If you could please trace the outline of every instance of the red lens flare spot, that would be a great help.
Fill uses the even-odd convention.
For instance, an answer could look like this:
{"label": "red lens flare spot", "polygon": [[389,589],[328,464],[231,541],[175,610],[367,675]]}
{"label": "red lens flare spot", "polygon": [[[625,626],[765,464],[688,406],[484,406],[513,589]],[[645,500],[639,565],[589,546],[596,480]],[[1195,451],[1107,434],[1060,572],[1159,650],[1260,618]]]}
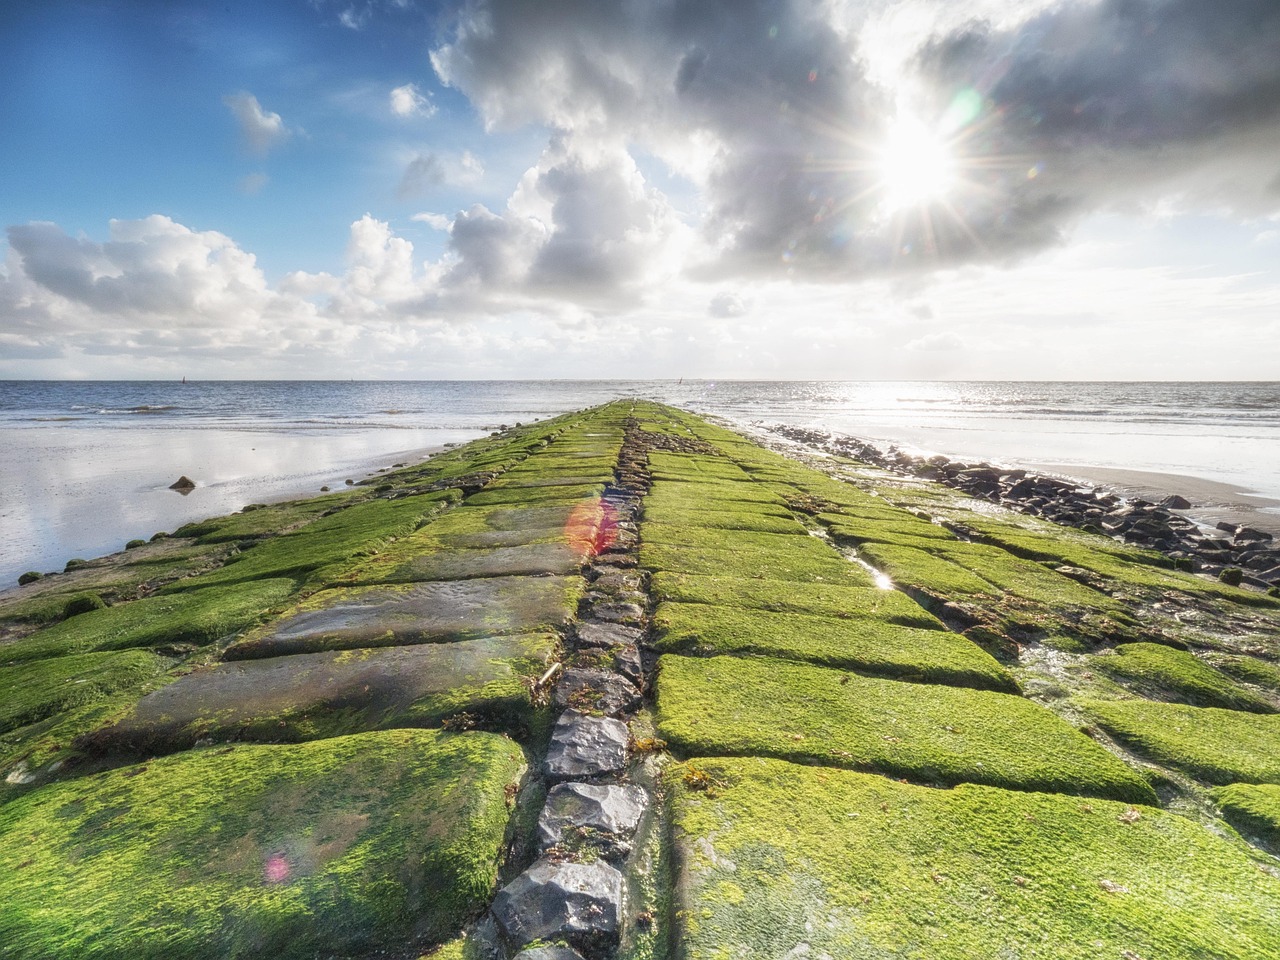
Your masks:
{"label": "red lens flare spot", "polygon": [[290,872],[290,867],[284,856],[279,854],[275,854],[268,858],[264,866],[264,878],[268,884],[276,884],[281,883],[288,879]]}
{"label": "red lens flare spot", "polygon": [[616,508],[606,500],[598,498],[580,503],[574,507],[566,524],[566,537],[571,547],[585,557],[593,557],[608,549],[616,542],[618,521]]}

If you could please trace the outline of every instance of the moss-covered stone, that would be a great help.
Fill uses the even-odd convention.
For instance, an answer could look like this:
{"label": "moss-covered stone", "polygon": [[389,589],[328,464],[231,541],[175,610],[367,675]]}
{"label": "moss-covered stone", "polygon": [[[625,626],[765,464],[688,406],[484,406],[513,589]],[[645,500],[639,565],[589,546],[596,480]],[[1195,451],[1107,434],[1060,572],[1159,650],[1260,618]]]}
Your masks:
{"label": "moss-covered stone", "polygon": [[581,577],[488,577],[461,581],[442,581],[404,586],[336,589],[318,592],[267,625],[247,635],[225,651],[225,659],[245,659],[339,649],[351,649],[467,639],[563,628],[569,624],[583,591]]}
{"label": "moss-covered stone", "polygon": [[1265,845],[1276,855],[1280,857],[1280,785],[1268,784],[1235,784],[1215,789],[1213,795],[1225,818],[1246,837],[1259,841]]}
{"label": "moss-covered stone", "polygon": [[88,704],[161,673],[169,667],[169,661],[145,651],[130,650],[120,652],[80,654],[0,667],[0,733],[33,723],[60,712]]}
{"label": "moss-covered stone", "polygon": [[168,596],[156,596],[90,612],[46,628],[28,637],[0,648],[0,664],[94,651],[114,650],[174,643],[208,644],[226,638],[260,618],[264,613],[285,600],[294,589],[293,581],[285,579],[268,579],[229,587],[213,588]]}
{"label": "moss-covered stone", "polygon": [[1241,687],[1191,653],[1152,643],[1133,643],[1116,647],[1113,654],[1091,657],[1092,666],[1136,689],[1139,693],[1159,699],[1178,701],[1197,706],[1219,707],[1273,714],[1277,709],[1265,699]]}
{"label": "moss-covered stone", "polygon": [[661,603],[654,614],[655,646],[661,652],[694,655],[752,654],[806,662],[899,679],[1016,692],[1017,687],[1009,673],[984,651],[960,635],[940,630],[906,627],[869,617],[843,618],[699,604]]}
{"label": "moss-covered stone", "polygon": [[232,957],[351,957],[447,939],[492,893],[507,814],[504,792],[515,783],[524,762],[517,747],[496,735],[396,730],[291,746],[248,746],[203,750],[41,788],[0,807],[0,943],[14,960],[45,960],[54,957],[190,960]]}
{"label": "moss-covered stone", "polygon": [[120,722],[89,735],[82,746],[93,752],[167,752],[192,746],[201,739],[297,742],[377,729],[438,726],[448,717],[465,713],[499,729],[525,733],[539,721],[524,680],[543,671],[557,648],[558,637],[552,634],[532,634],[413,646],[324,652],[229,662],[198,670],[146,696]]}
{"label": "moss-covered stone", "polygon": [[659,736],[686,756],[766,756],[872,771],[928,783],[983,783],[1014,789],[1052,791],[1154,804],[1153,790],[1120,761],[1047,710],[1019,697],[993,692],[874,679],[834,670],[776,660],[663,656],[656,685]]}
{"label": "moss-covered stone", "polygon": [[683,957],[694,960],[740,957],[769,960],[807,956],[968,960],[977,957],[1042,957],[1057,960],[1157,957],[1167,960],[1244,960],[1280,954],[1280,880],[1259,870],[1240,850],[1189,819],[1112,802],[969,786],[935,791],[852,772],[745,758],[696,760],[668,775],[683,877],[676,906]]}
{"label": "moss-covered stone", "polygon": [[1091,700],[1081,702],[1082,708],[1105,730],[1145,756],[1211,784],[1252,783],[1280,783],[1280,755],[1275,746],[1280,738],[1280,715],[1263,716],[1232,710],[1153,702],[1144,700],[1111,702]]}

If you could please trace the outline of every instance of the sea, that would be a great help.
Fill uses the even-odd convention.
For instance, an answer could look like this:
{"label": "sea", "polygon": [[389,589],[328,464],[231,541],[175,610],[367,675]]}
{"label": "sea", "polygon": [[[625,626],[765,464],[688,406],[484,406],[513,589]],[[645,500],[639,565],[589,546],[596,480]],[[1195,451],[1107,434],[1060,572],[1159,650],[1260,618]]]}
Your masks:
{"label": "sea", "polygon": [[[254,503],[312,494],[491,432],[624,397],[650,398],[757,430],[773,424],[799,425],[853,436],[916,453],[1039,468],[1088,481],[1131,475],[1152,477],[1151,487],[1178,492],[1178,485],[1231,495],[1280,527],[1280,382],[1088,382],[584,381],[110,381],[0,381],[0,588],[26,570],[59,571],[71,558],[89,558],[120,550],[126,542]],[[197,484],[186,496],[169,488],[182,475]]]}

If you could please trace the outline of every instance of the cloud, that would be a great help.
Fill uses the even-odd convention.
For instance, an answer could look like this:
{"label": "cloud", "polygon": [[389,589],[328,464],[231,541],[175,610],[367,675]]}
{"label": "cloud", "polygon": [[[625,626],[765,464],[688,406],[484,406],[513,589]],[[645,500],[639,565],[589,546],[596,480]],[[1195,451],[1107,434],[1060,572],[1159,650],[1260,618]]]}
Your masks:
{"label": "cloud", "polygon": [[453,219],[443,214],[428,212],[421,212],[411,216],[411,220],[425,223],[434,229],[443,232],[448,232],[452,229]]}
{"label": "cloud", "polygon": [[910,351],[925,352],[953,352],[963,349],[965,345],[961,337],[953,332],[935,332],[910,341],[905,344],[905,349]]}
{"label": "cloud", "polygon": [[[689,185],[696,198],[698,245],[687,250],[686,275],[712,280],[771,276],[839,283],[890,272],[932,270],[962,262],[1009,261],[1059,244],[1088,213],[1178,197],[1181,210],[1255,216],[1280,208],[1280,60],[1280,8],[1271,0],[1242,0],[1223,11],[1197,0],[1041,0],[1016,6],[991,0],[959,8],[934,0],[909,0],[892,6],[804,0],[783,4],[745,4],[721,0],[676,0],[655,4],[571,0],[549,5],[531,0],[466,0],[430,59],[438,78],[468,96],[490,130],[540,125],[584,155],[600,144],[654,157]],[[881,153],[890,132],[906,115],[950,141],[956,165],[956,188],[918,208],[890,211]]]}
{"label": "cloud", "polygon": [[416,116],[430,117],[436,112],[436,108],[427,97],[423,95],[415,83],[409,83],[392,89],[389,96],[389,103],[391,111],[398,117],[405,118]]}
{"label": "cloud", "polygon": [[402,200],[422,195],[431,189],[444,183],[446,178],[444,167],[438,156],[432,152],[415,156],[407,165],[397,189],[397,197]]}
{"label": "cloud", "polygon": [[224,96],[223,100],[239,123],[242,136],[247,147],[254,153],[264,154],[289,137],[292,131],[287,127],[279,114],[264,110],[255,96],[244,91]]}
{"label": "cloud", "polygon": [[711,298],[708,308],[709,315],[718,318],[730,318],[744,316],[749,310],[749,304],[738,294],[726,291],[722,291]]}

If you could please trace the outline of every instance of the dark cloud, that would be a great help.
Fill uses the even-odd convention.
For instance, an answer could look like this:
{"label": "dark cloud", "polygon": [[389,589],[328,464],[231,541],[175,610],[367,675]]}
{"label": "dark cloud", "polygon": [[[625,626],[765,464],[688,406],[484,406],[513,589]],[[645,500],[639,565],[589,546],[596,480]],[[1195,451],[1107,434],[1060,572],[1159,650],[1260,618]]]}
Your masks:
{"label": "dark cloud", "polygon": [[443,184],[446,179],[445,169],[439,158],[434,153],[418,154],[407,166],[397,190],[397,197],[402,200],[419,196],[427,192],[433,187]]}

